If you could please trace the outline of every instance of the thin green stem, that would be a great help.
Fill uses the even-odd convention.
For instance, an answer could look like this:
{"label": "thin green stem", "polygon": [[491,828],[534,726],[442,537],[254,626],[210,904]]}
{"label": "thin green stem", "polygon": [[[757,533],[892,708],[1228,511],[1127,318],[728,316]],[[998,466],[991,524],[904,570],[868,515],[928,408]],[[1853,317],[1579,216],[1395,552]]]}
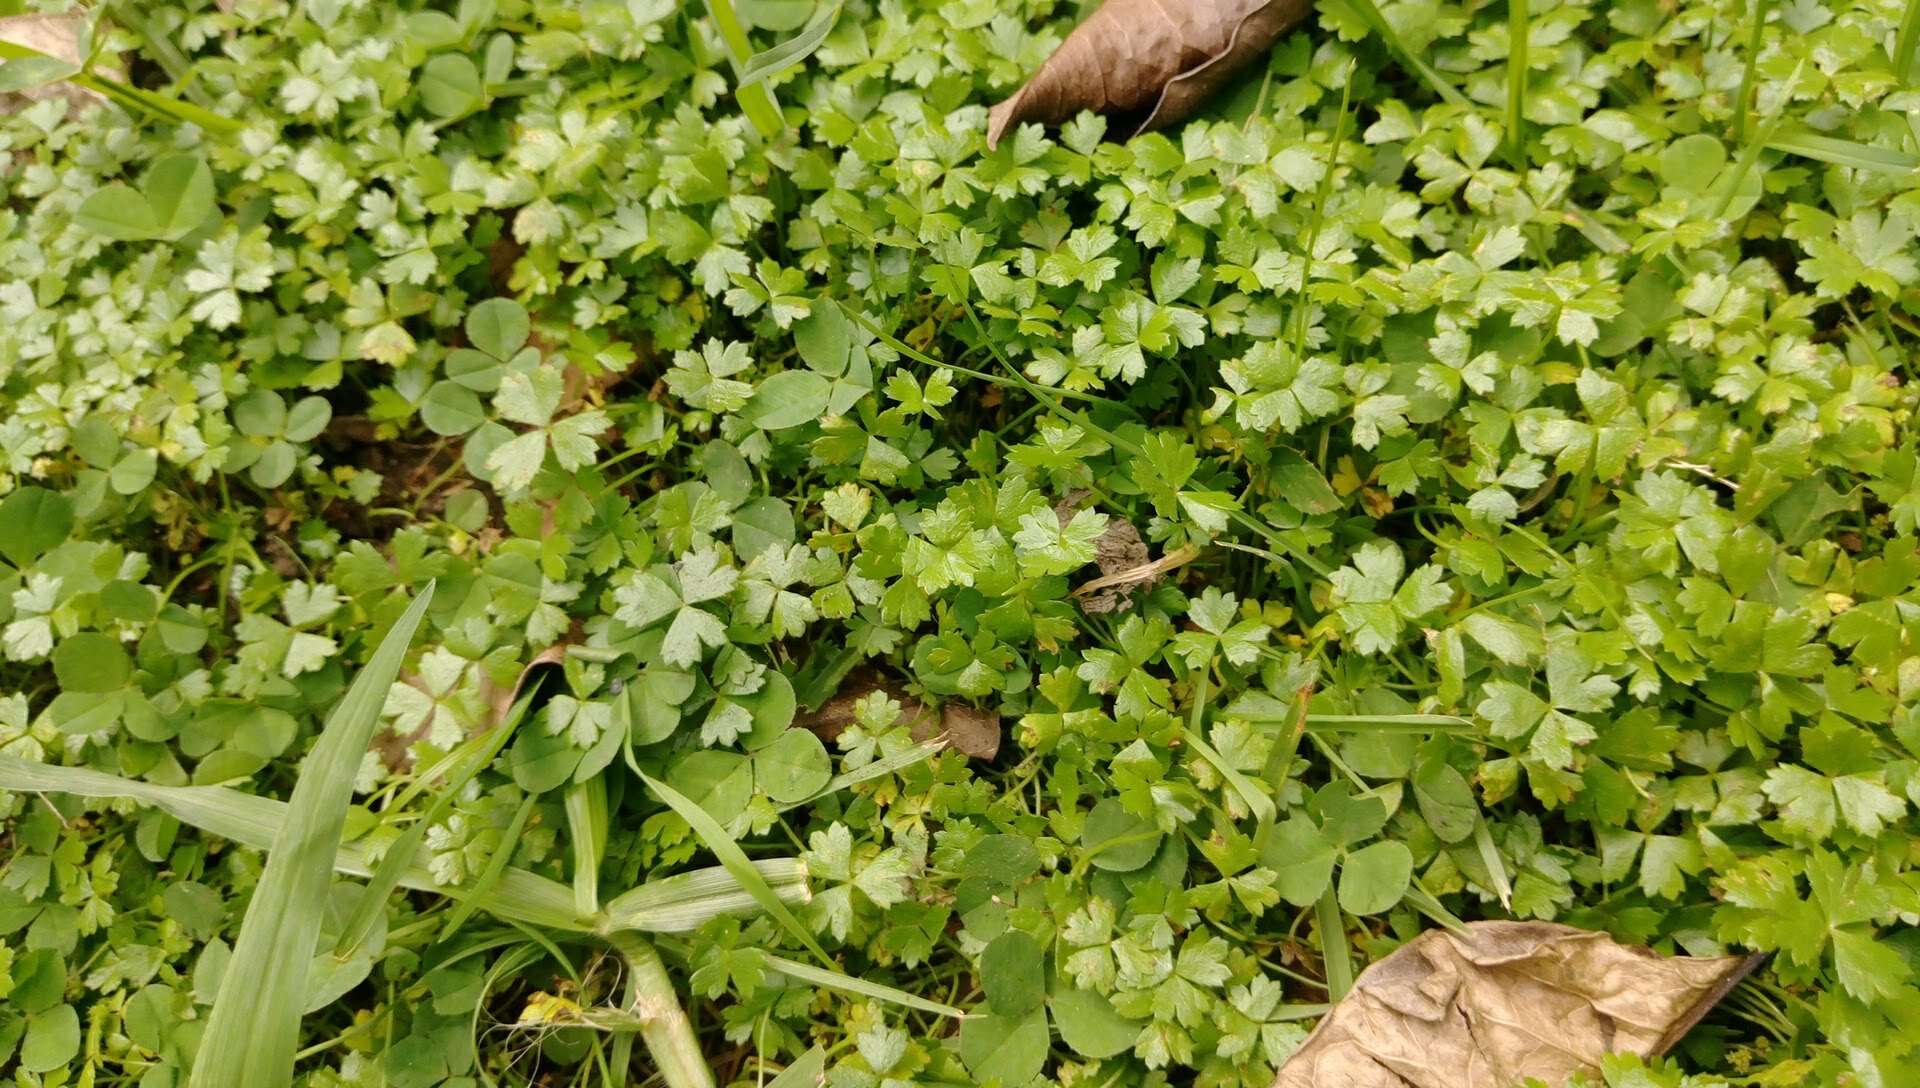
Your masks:
{"label": "thin green stem", "polygon": [[[1732,126],[1733,139],[1737,143],[1744,141],[1749,107],[1769,4],[1769,0],[1752,0],[1751,20],[1742,79],[1738,90]],[[1914,5],[1909,5],[1910,14]]]}
{"label": "thin green stem", "polygon": [[1526,166],[1524,119],[1529,68],[1530,10],[1528,0],[1508,0],[1509,33],[1507,86],[1507,137],[1511,161],[1516,170],[1524,170]]}
{"label": "thin green stem", "polygon": [[1920,0],[1908,0],[1894,49],[1893,65],[1896,76],[1903,85],[1910,81],[1917,44],[1920,44]]}
{"label": "thin green stem", "polygon": [[195,83],[192,63],[168,37],[163,34],[132,4],[124,0],[113,0],[111,7],[114,19],[138,34],[155,60],[188,99],[207,110],[213,107],[212,99]]}

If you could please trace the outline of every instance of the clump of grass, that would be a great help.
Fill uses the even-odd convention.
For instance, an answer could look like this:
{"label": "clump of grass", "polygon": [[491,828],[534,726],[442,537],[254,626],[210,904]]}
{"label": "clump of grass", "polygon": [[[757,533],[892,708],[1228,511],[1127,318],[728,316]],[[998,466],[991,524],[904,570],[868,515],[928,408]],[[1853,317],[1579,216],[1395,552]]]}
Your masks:
{"label": "clump of grass", "polygon": [[321,927],[346,813],[360,765],[380,718],[380,710],[434,592],[430,583],[388,633],[328,720],[315,747],[303,763],[263,873],[247,909],[190,1078],[191,1088],[280,1088],[291,1083],[314,946]]}

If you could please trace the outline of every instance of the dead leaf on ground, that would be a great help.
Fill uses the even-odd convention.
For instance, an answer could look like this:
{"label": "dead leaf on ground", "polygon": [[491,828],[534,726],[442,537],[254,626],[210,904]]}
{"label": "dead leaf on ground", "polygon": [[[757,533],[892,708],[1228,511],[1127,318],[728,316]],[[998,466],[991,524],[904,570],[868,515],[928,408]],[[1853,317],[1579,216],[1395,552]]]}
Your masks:
{"label": "dead leaf on ground", "polygon": [[547,666],[563,665],[568,647],[584,640],[585,631],[576,619],[568,636],[538,652],[522,669],[511,688],[502,688],[488,682],[489,702],[492,713],[487,728],[490,729],[505,721],[509,711],[537,670]]}
{"label": "dead leaf on ground", "polygon": [[902,719],[917,729],[923,721],[930,723],[936,720],[933,712],[923,703],[909,694],[898,682],[871,665],[861,665],[848,672],[836,693],[815,710],[798,715],[795,725],[814,731],[824,742],[833,743],[848,726],[855,723],[855,708],[860,701],[875,691],[883,691],[902,706]]}
{"label": "dead leaf on ground", "polygon": [[[58,14],[25,14],[0,18],[0,40],[78,65],[83,61],[77,43],[88,17],[84,10],[76,10]],[[0,93],[0,112],[11,112],[7,105],[10,99],[34,101],[56,96],[65,96],[78,105],[105,101],[98,93],[62,80],[6,93]]]}
{"label": "dead leaf on ground", "polygon": [[976,759],[991,760],[996,756],[1001,738],[1001,720],[998,714],[959,703],[948,703],[937,712],[905,689],[898,681],[872,665],[861,665],[848,673],[837,692],[817,709],[800,715],[794,724],[812,731],[829,744],[854,722],[856,704],[876,691],[882,691],[902,706],[901,721],[908,724],[913,740],[925,741],[945,734],[953,748]]}
{"label": "dead leaf on ground", "polygon": [[[481,734],[498,727],[505,721],[511,708],[537,670],[562,665],[568,648],[584,639],[584,630],[577,621],[566,637],[540,651],[520,670],[514,684],[509,687],[496,684],[482,672],[480,680],[480,695],[486,706],[485,720],[476,722],[468,736]],[[410,770],[414,763],[413,747],[430,735],[438,716],[449,712],[437,703],[422,719],[416,728],[404,734],[388,729],[380,730],[375,737],[372,747],[390,770],[402,772]],[[433,699],[433,689],[419,673],[403,673],[398,681],[414,687]]]}
{"label": "dead leaf on ground", "polygon": [[1197,558],[1201,552],[1198,547],[1188,545],[1169,553],[1154,561],[1112,571],[1077,587],[1072,591],[1074,596],[1081,599],[1086,612],[1111,612],[1121,608],[1136,587],[1156,585],[1167,573]]}
{"label": "dead leaf on ground", "polygon": [[1130,133],[1164,127],[1186,117],[1234,73],[1267,50],[1279,35],[1303,19],[1311,7],[1309,0],[1109,0],[1085,19],[1014,95],[990,110],[987,136],[990,148],[1015,124],[1032,121],[1057,125],[1085,109],[1116,115],[1132,123]]}
{"label": "dead leaf on ground", "polygon": [[998,713],[955,702],[946,704],[941,710],[941,729],[937,732],[930,728],[915,727],[912,735],[916,741],[925,741],[943,731],[952,747],[975,759],[992,760],[997,756],[1002,737],[1002,720]]}
{"label": "dead leaf on ground", "polygon": [[[1192,558],[1197,552],[1175,552],[1175,556],[1185,556],[1176,562],[1171,558],[1158,562],[1151,560],[1149,549],[1135,525],[1121,518],[1112,518],[1095,545],[1095,560],[1102,576],[1078,587],[1074,592],[1086,613],[1111,613],[1125,608],[1135,590],[1157,584],[1169,570]],[[1053,508],[1059,523],[1064,527],[1091,492],[1075,489]]]}
{"label": "dead leaf on ground", "polygon": [[1597,1074],[1601,1057],[1611,1052],[1656,1056],[1669,1049],[1764,957],[1663,957],[1647,949],[1620,945],[1605,934],[1556,924],[1495,921],[1468,924],[1464,933],[1430,930],[1361,973],[1352,992],[1329,1013],[1278,1073],[1272,1088],[1509,1088],[1531,1077],[1556,1086],[1577,1072]]}

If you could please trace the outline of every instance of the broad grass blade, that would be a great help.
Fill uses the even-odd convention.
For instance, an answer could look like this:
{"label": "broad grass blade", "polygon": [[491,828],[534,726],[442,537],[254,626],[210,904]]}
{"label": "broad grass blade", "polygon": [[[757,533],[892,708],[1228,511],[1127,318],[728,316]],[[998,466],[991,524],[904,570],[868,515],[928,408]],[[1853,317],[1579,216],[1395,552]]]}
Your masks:
{"label": "broad grass blade", "polygon": [[[609,932],[626,929],[665,933],[690,932],[719,914],[750,912],[760,904],[724,866],[709,867],[647,882],[609,901],[599,918],[582,918],[575,913],[569,887],[505,863],[511,851],[499,852],[487,871],[471,886],[450,888],[435,883],[417,844],[400,870],[397,886],[445,895],[458,901],[461,921],[479,909],[502,919],[565,932]],[[270,848],[285,818],[285,804],[219,787],[172,787],[126,779],[92,770],[35,763],[0,754],[0,789],[24,792],[58,792],[93,798],[128,798],[150,804],[203,831],[258,849]],[[805,904],[810,898],[805,864],[791,857],[763,859],[751,864],[782,901]],[[336,873],[375,877],[380,870],[360,843],[342,845],[333,859]],[[403,856],[401,843],[388,850],[388,858]],[[523,821],[509,828],[507,842],[515,839]]]}
{"label": "broad grass blade", "polygon": [[380,711],[433,594],[430,583],[391,629],[332,714],[302,765],[282,823],[243,921],[189,1081],[190,1088],[284,1088],[291,1083],[309,972],[355,779],[380,717]]}
{"label": "broad grass blade", "polygon": [[[748,913],[758,908],[759,902],[725,867],[711,867],[649,881],[608,901],[603,908],[603,925],[608,931],[635,930],[660,933],[690,932],[721,913]],[[807,868],[799,859],[787,857],[757,860],[751,864],[777,896],[785,902],[803,904],[811,900]]]}
{"label": "broad grass blade", "polygon": [[824,1083],[824,1075],[826,1054],[822,1048],[816,1045],[797,1059],[770,1082],[766,1088],[816,1088]]}
{"label": "broad grass blade", "polygon": [[[500,727],[470,739],[450,753],[434,770],[451,766],[452,772],[427,812],[412,823],[389,847],[367,885],[335,948],[335,955],[343,960],[351,957],[384,910],[391,895],[400,884],[410,864],[414,864],[427,831],[444,819],[467,782],[492,763],[524,718],[533,698],[531,691],[516,702]],[[403,807],[413,791],[403,794],[398,807]]]}
{"label": "broad grass blade", "polygon": [[604,779],[596,776],[585,781],[573,784],[564,793],[564,807],[569,826],[573,857],[573,886],[575,910],[581,917],[599,914],[598,872],[604,855],[607,836],[607,807]]}
{"label": "broad grass blade", "polygon": [[1920,168],[1920,156],[1892,148],[1869,145],[1855,141],[1824,136],[1807,129],[1796,127],[1783,127],[1768,138],[1767,146],[1777,150],[1836,165],[1903,176],[1908,175]]}
{"label": "broad grass blade", "polygon": [[792,37],[775,46],[751,56],[741,67],[739,81],[741,87],[757,84],[784,69],[800,63],[817,50],[834,27],[841,12],[841,5],[836,3],[819,9],[805,26]]}
{"label": "broad grass blade", "polygon": [[823,963],[832,962],[807,929],[793,914],[724,828],[703,808],[665,783],[651,777],[635,766],[634,770],[649,789],[687,822],[704,844],[768,914]]}

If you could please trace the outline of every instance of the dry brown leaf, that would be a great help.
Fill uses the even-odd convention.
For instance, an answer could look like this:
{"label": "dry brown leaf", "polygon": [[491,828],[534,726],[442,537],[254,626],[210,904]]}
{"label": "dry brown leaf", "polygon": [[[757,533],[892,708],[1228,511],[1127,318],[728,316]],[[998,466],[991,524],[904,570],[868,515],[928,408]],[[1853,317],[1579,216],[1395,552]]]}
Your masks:
{"label": "dry brown leaf", "polygon": [[937,719],[932,710],[908,693],[903,686],[871,665],[861,665],[848,672],[836,694],[812,712],[801,713],[795,723],[814,732],[824,741],[831,743],[855,720],[855,706],[874,691],[883,691],[902,706],[902,718],[916,730],[931,726]]}
{"label": "dry brown leaf", "polygon": [[566,638],[543,649],[522,668],[511,688],[501,688],[488,682],[487,686],[492,714],[487,726],[488,730],[505,721],[512,707],[537,669],[564,664],[568,647],[584,639],[584,632],[577,620]]}
{"label": "dry brown leaf", "polygon": [[[1169,553],[1154,561],[1103,575],[1074,588],[1073,595],[1083,600],[1084,611],[1113,611],[1135,586],[1155,584],[1168,572],[1186,564],[1200,555],[1200,549],[1192,544]],[[1113,601],[1110,607],[1094,607],[1095,601]]]}
{"label": "dry brown leaf", "polygon": [[[1110,613],[1124,609],[1136,589],[1157,584],[1167,571],[1196,556],[1197,552],[1175,552],[1186,557],[1176,562],[1152,561],[1145,541],[1132,523],[1118,518],[1111,518],[1096,544],[1095,562],[1103,575],[1074,590],[1084,611],[1091,613]],[[1059,524],[1064,527],[1092,492],[1076,488],[1053,507]]]}
{"label": "dry brown leaf", "polygon": [[871,665],[863,665],[847,673],[837,693],[814,711],[801,714],[794,724],[813,731],[824,741],[831,743],[855,720],[855,706],[874,691],[882,691],[902,706],[901,721],[908,724],[912,738],[921,742],[945,735],[952,747],[976,759],[991,760],[997,753],[1001,737],[1001,720],[998,714],[958,703],[948,703],[937,712],[909,693],[896,680]]}
{"label": "dry brown leaf", "polygon": [[1018,92],[990,111],[987,137],[990,148],[1015,124],[1032,121],[1057,125],[1085,109],[1117,115],[1138,132],[1163,127],[1188,116],[1231,75],[1268,49],[1279,35],[1305,17],[1311,7],[1309,0],[1109,0],[1085,19]]}
{"label": "dry brown leaf", "polygon": [[941,714],[939,732],[917,724],[912,733],[915,740],[923,741],[944,733],[951,747],[975,759],[992,760],[997,755],[1002,737],[1001,717],[998,713],[955,702],[944,705]]}
{"label": "dry brown leaf", "polygon": [[[87,13],[78,9],[60,14],[27,14],[0,18],[0,40],[64,60],[77,65],[84,59],[79,54],[77,40],[86,23]],[[7,99],[38,100],[61,94],[80,104],[103,101],[100,94],[62,81],[0,95],[0,110],[4,110]]]}
{"label": "dry brown leaf", "polygon": [[1279,1072],[1272,1088],[1509,1088],[1529,1077],[1559,1085],[1576,1072],[1597,1073],[1599,1060],[1610,1051],[1651,1057],[1666,1052],[1763,957],[1662,957],[1646,949],[1619,945],[1605,934],[1555,924],[1495,921],[1468,924],[1464,933],[1430,930],[1361,973],[1352,992],[1327,1015]]}

